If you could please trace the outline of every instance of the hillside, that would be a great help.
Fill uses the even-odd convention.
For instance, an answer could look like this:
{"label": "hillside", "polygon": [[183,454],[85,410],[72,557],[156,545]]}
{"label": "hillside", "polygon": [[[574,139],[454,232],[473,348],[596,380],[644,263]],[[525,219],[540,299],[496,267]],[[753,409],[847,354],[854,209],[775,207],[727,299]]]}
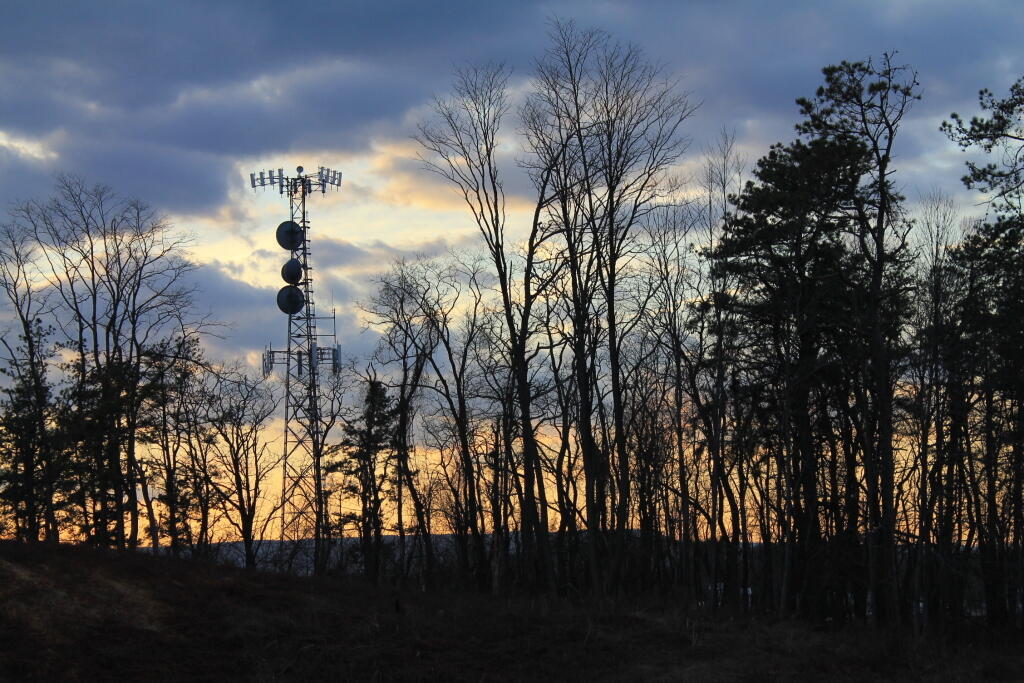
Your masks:
{"label": "hillside", "polygon": [[184,561],[76,547],[36,548],[0,543],[0,673],[4,680],[508,680],[861,680],[868,679],[951,680],[1011,679],[1024,671],[1024,658],[993,643],[973,645],[963,640],[954,649],[890,640],[864,629],[830,632],[801,625],[690,618],[674,610],[631,604],[598,609],[524,599],[404,592],[331,579],[315,580],[256,573]]}

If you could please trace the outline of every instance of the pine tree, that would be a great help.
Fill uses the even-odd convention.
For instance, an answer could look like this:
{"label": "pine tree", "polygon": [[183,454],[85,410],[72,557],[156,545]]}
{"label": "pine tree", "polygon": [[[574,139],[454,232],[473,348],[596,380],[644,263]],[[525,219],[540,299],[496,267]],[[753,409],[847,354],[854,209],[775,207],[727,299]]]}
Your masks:
{"label": "pine tree", "polygon": [[387,485],[390,480],[389,470],[394,451],[396,416],[394,401],[381,381],[374,378],[368,381],[362,412],[358,418],[343,426],[342,457],[328,466],[328,472],[341,472],[349,480],[343,490],[358,499],[358,512],[343,517],[341,522],[353,521],[358,529],[366,579],[377,581],[380,576],[383,552],[383,507],[387,497]]}

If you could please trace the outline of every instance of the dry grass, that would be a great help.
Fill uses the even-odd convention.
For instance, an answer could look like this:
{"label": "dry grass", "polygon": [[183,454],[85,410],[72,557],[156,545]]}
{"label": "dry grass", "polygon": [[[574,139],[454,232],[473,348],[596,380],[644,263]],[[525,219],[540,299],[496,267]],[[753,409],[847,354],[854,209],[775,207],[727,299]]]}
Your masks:
{"label": "dry grass", "polygon": [[804,624],[694,617],[672,607],[669,600],[601,606],[466,594],[401,592],[337,580],[296,579],[147,556],[70,547],[38,548],[0,544],[0,676],[7,680],[238,680],[637,680],[806,681],[825,680],[1013,680],[1024,676],[1022,651],[974,634],[941,644],[890,637],[865,627],[813,628]]}

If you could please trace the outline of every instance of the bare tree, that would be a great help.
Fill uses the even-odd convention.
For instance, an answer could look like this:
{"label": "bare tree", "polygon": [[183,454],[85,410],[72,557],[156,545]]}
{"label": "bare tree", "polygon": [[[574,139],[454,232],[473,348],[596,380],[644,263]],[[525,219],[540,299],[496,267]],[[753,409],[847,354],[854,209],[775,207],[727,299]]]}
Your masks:
{"label": "bare tree", "polygon": [[434,553],[427,508],[423,494],[417,486],[411,460],[413,424],[416,400],[425,378],[424,374],[438,344],[436,327],[425,319],[421,304],[423,300],[424,273],[419,264],[400,261],[380,280],[378,291],[365,308],[373,323],[384,327],[384,335],[374,358],[385,365],[398,364],[397,376],[391,385],[396,392],[396,478],[395,485],[397,524],[399,536],[399,566],[403,576],[406,569],[406,557],[404,511],[404,495],[409,494],[416,522],[417,542],[423,545],[422,569],[425,583],[429,585],[433,579]]}
{"label": "bare tree", "polygon": [[417,140],[426,151],[422,157],[426,167],[455,186],[464,199],[482,236],[494,269],[506,331],[510,342],[510,356],[516,383],[516,399],[523,452],[523,551],[533,556],[534,580],[538,585],[553,585],[554,579],[548,536],[547,505],[532,405],[532,388],[530,380],[530,337],[533,307],[548,283],[537,278],[536,261],[539,250],[551,236],[551,229],[542,220],[542,210],[549,201],[550,166],[540,169],[535,175],[537,199],[524,250],[518,255],[507,245],[505,195],[500,173],[499,136],[503,120],[509,109],[507,87],[509,72],[503,66],[463,69],[458,72],[452,98],[435,100],[436,123],[422,125]]}
{"label": "bare tree", "polygon": [[225,369],[210,377],[206,397],[208,403],[207,419],[213,431],[212,458],[220,473],[210,481],[225,512],[225,518],[242,541],[245,567],[256,567],[259,546],[275,518],[275,514],[282,502],[269,497],[267,487],[273,473],[280,464],[281,455],[265,437],[268,422],[277,409],[278,402],[266,381],[255,379],[240,370]]}

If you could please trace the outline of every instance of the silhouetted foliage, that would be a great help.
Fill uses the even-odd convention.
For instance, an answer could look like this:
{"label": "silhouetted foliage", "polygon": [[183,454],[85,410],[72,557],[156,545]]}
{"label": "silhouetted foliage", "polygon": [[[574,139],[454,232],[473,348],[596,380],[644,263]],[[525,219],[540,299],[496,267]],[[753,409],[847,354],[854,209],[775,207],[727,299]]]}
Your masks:
{"label": "silhouetted foliage", "polygon": [[[319,574],[356,565],[368,581],[609,598],[664,590],[683,608],[954,631],[962,620],[982,615],[999,628],[1024,626],[1024,132],[1024,80],[1002,100],[982,90],[981,116],[942,125],[962,148],[1003,155],[994,163],[969,162],[965,185],[989,195],[988,218],[962,226],[953,201],[934,195],[915,208],[899,191],[898,152],[919,88],[916,73],[890,55],[826,67],[815,95],[800,100],[795,140],[773,145],[747,172],[732,133],[724,132],[688,185],[678,173],[689,147],[686,126],[696,107],[639,47],[557,20],[524,92],[513,95],[512,71],[501,65],[465,67],[419,129],[421,160],[465,201],[483,249],[400,261],[380,277],[363,311],[381,339],[363,378],[349,368],[319,393],[326,471],[295,463],[277,480],[296,435],[286,431],[283,453],[269,431],[280,405],[276,383],[208,360],[201,349],[205,322],[193,316],[184,241],[145,206],[69,177],[59,178],[55,197],[18,206],[1,235],[0,284],[13,329],[3,340],[5,381],[0,416],[0,497],[7,533],[22,541],[70,539],[127,549],[147,542],[174,555],[213,556],[222,541],[237,541],[246,568],[269,564]],[[304,566],[302,537],[268,554],[268,540],[311,506],[331,511],[331,527]],[[529,211],[506,211],[506,140],[513,135],[530,195]]]}
{"label": "silhouetted foliage", "polygon": [[358,502],[358,510],[342,514],[339,524],[353,523],[357,528],[360,541],[364,575],[368,580],[376,582],[380,576],[382,559],[385,505],[389,492],[387,488],[392,467],[395,443],[396,412],[394,402],[383,383],[373,377],[366,382],[366,392],[360,417],[345,425],[341,443],[342,457],[327,466],[328,472],[337,472],[345,476],[348,482],[342,489],[348,500],[355,498]]}

